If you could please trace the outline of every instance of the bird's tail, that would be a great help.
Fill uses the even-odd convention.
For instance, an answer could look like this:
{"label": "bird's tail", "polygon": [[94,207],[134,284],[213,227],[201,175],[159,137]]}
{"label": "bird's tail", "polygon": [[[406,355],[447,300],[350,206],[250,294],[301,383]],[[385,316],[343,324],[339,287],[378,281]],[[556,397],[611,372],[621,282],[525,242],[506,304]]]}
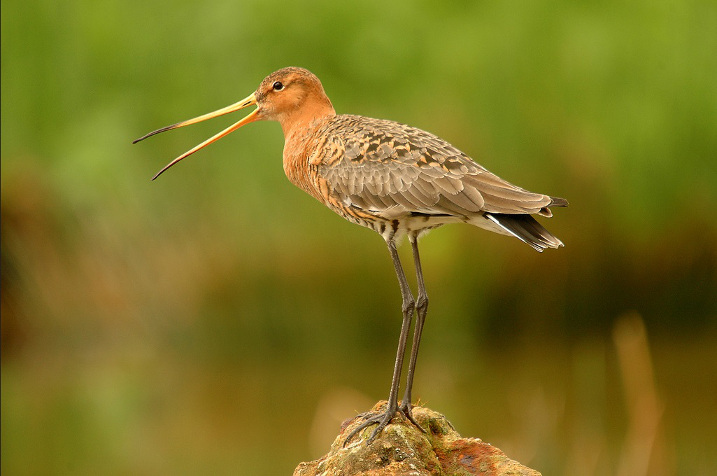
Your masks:
{"label": "bird's tail", "polygon": [[551,195],[551,203],[547,206],[551,207],[553,206],[562,207],[566,207],[568,206],[568,202],[566,199],[558,197],[552,197]]}
{"label": "bird's tail", "polygon": [[485,213],[484,217],[492,222],[505,232],[519,239],[540,252],[547,248],[557,248],[565,245],[539,223],[530,215],[526,214],[515,214]]}

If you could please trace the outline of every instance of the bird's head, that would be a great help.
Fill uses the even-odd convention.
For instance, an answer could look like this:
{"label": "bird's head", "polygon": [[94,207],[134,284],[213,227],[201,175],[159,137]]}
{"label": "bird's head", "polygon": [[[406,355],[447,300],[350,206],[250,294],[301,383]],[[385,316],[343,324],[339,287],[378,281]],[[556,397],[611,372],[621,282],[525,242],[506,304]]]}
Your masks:
{"label": "bird's head", "polygon": [[259,119],[280,121],[286,132],[288,126],[295,122],[297,123],[334,113],[331,103],[326,95],[319,79],[312,73],[306,69],[294,67],[287,67],[273,73],[264,79],[254,94],[258,108]]}
{"label": "bird's head", "polygon": [[306,69],[295,67],[287,67],[270,74],[261,83],[255,92],[240,101],[219,110],[165,127],[146,134],[133,142],[135,143],[162,132],[193,124],[239,110],[254,105],[258,106],[255,110],[239,121],[176,158],[157,173],[153,180],[179,161],[247,124],[259,120],[274,120],[280,122],[286,136],[295,127],[301,127],[318,118],[334,114],[333,106],[324,91],[322,84],[316,76]]}

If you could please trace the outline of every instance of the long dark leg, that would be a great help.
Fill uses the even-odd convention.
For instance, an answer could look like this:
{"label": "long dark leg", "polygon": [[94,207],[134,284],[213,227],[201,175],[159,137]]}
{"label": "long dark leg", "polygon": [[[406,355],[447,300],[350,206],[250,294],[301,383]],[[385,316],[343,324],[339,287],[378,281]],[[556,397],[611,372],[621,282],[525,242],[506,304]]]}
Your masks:
{"label": "long dark leg", "polygon": [[404,396],[399,407],[402,412],[413,422],[418,426],[413,417],[411,411],[411,394],[417,357],[424,324],[427,313],[428,303],[428,297],[425,288],[416,235],[410,235],[409,237],[412,247],[417,279],[418,291],[415,307],[417,314],[407,376],[407,381]]}
{"label": "long dark leg", "polygon": [[395,415],[398,409],[398,393],[403,362],[406,344],[411,322],[415,307],[415,302],[402,267],[394,240],[387,240],[388,246],[398,279],[402,297],[402,309],[403,317],[396,358],[394,368],[387,408],[385,412],[368,418],[364,422],[351,432],[344,442],[344,446],[359,432],[365,428],[374,424],[378,425],[371,435],[368,439],[369,443],[382,431]]}

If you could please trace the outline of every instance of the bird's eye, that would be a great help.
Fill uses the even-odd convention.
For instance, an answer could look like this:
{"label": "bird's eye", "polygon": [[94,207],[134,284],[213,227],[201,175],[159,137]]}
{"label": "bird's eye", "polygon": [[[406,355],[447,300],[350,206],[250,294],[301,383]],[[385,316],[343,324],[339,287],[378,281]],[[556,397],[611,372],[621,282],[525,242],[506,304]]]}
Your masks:
{"label": "bird's eye", "polygon": [[277,81],[273,83],[273,86],[272,86],[275,91],[280,91],[284,89],[284,87],[283,83]]}

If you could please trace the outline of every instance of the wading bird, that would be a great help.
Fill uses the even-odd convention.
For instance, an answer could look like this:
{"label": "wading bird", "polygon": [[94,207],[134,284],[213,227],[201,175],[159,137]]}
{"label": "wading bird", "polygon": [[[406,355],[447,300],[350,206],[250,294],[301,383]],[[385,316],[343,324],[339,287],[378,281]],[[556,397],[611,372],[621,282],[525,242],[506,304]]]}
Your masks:
{"label": "wading bird", "polygon": [[[364,421],[347,438],[344,445],[360,431],[372,425],[377,425],[367,440],[372,441],[399,411],[424,432],[412,416],[411,393],[419,346],[428,306],[418,247],[418,237],[430,230],[449,223],[466,223],[498,233],[518,238],[538,251],[563,246],[562,242],[539,224],[531,215],[552,216],[550,206],[567,207],[565,199],[527,191],[496,176],[449,143],[428,132],[396,122],[353,115],[337,115],[318,78],[306,69],[289,66],[268,75],[250,96],[228,107],[156,130],[138,139],[135,143],[158,133],[189,125],[255,105],[256,109],[241,120],[176,158],[156,174],[153,180],[176,163],[246,124],[260,120],[278,120],[284,132],[283,168],[291,182],[349,221],[372,229],[381,235],[387,244],[400,287],[403,317],[386,412],[375,414],[362,414]],[[406,235],[411,245],[417,279],[417,294],[414,298],[397,253],[396,243]],[[397,402],[406,344],[414,312],[416,318],[403,398]]]}

